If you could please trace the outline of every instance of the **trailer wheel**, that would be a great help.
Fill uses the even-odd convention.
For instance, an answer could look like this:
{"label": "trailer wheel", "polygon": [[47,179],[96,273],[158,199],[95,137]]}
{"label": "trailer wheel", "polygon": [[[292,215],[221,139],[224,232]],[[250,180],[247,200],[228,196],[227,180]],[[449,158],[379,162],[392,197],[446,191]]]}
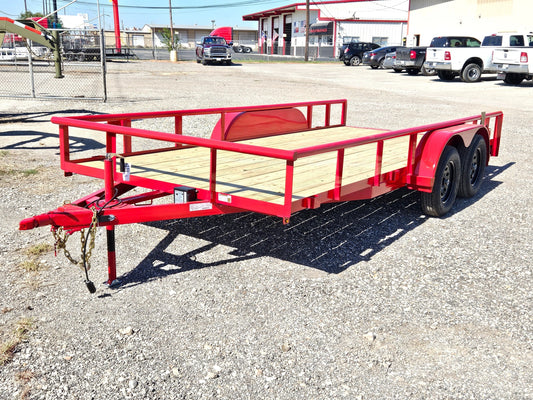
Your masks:
{"label": "trailer wheel", "polygon": [[483,181],[485,168],[487,161],[487,149],[485,139],[480,135],[475,135],[469,147],[461,151],[460,154],[462,169],[461,180],[458,192],[458,196],[463,197],[473,197],[479,190]]}
{"label": "trailer wheel", "polygon": [[461,162],[459,154],[456,148],[451,146],[446,146],[441,156],[437,167],[433,189],[431,193],[421,192],[421,203],[424,213],[431,216],[439,217],[445,215],[452,207],[455,201],[458,191],[460,181],[461,169]]}
{"label": "trailer wheel", "polygon": [[463,70],[461,76],[462,80],[467,83],[471,83],[478,82],[481,78],[482,69],[479,65],[475,63],[471,63],[466,66]]}

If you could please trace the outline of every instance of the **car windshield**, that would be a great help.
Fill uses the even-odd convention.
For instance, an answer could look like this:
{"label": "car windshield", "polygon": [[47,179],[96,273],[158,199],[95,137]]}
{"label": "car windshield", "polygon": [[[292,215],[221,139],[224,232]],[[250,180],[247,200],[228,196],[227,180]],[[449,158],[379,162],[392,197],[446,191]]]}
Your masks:
{"label": "car windshield", "polygon": [[220,37],[206,37],[205,39],[205,43],[211,44],[215,44],[226,45],[226,42],[224,38]]}

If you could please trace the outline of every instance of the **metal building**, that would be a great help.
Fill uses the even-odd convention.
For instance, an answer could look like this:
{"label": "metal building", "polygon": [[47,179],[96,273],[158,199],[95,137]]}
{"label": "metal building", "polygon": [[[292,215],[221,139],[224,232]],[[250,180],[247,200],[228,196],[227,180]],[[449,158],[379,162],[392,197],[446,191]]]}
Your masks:
{"label": "metal building", "polygon": [[[408,0],[340,0],[336,1],[311,2],[310,7],[309,30],[309,56],[314,57],[337,57],[344,42],[355,41],[374,42],[383,45],[393,45],[400,44],[407,33]],[[306,1],[242,16],[244,21],[258,21],[258,33],[259,51],[264,54],[303,56],[305,49],[306,25]]]}
{"label": "metal building", "polygon": [[411,0],[410,5],[407,38],[407,45],[428,45],[433,37],[447,35],[460,35],[476,37],[481,40],[485,36],[500,31],[521,31],[528,32],[533,30],[533,24],[530,19],[533,14],[533,1],[529,0]]}

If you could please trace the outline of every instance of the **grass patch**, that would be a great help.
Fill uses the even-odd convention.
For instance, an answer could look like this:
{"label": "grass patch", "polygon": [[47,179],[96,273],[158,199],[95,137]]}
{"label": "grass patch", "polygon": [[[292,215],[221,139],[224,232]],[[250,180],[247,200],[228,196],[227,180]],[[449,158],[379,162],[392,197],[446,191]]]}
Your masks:
{"label": "grass patch", "polygon": [[17,170],[15,169],[0,167],[0,176],[8,176],[21,174],[25,177],[32,176],[38,174],[39,170],[35,169]]}
{"label": "grass patch", "polygon": [[48,253],[54,250],[54,248],[51,244],[47,243],[40,243],[42,244],[37,244],[33,246],[32,246],[26,250],[26,254],[30,256],[39,256],[43,254]]}
{"label": "grass patch", "polygon": [[39,262],[39,257],[54,250],[53,246],[47,243],[43,243],[30,246],[25,252],[29,259],[18,265],[27,272],[36,272],[44,269],[45,265]]}
{"label": "grass patch", "polygon": [[23,175],[27,177],[27,176],[36,175],[38,172],[38,170],[34,169],[29,169],[21,171]]}
{"label": "grass patch", "polygon": [[29,318],[22,318],[16,322],[15,326],[13,329],[12,334],[10,339],[0,344],[0,366],[4,365],[12,360],[18,346],[26,339],[29,332],[34,326],[33,319]]}

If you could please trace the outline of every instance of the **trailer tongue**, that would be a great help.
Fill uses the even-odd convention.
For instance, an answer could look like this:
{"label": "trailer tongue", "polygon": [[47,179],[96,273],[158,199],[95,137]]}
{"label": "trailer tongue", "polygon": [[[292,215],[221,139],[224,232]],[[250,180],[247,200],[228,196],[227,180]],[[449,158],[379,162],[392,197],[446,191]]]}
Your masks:
{"label": "trailer tongue", "polygon": [[[300,210],[318,208],[323,203],[368,199],[402,187],[422,191],[422,209],[431,216],[442,216],[452,208],[457,194],[467,197],[475,195],[479,189],[489,157],[498,155],[503,114],[496,112],[394,131],[346,126],[347,100],[332,100],[258,106],[66,117],[53,117],[52,122],[59,125],[61,167],[67,176],[76,173],[104,180],[104,188],[47,213],[20,221],[21,231],[51,224],[58,247],[64,247],[69,234],[89,228],[87,232],[82,232],[82,259],[78,262],[86,273],[97,227],[106,227],[108,239],[108,284],[116,283],[116,266],[114,229],[116,225],[251,211],[280,217],[287,224],[292,214]],[[91,133],[105,142],[105,153],[75,159],[69,147],[69,134],[74,128],[77,134]],[[219,116],[209,139],[186,135],[183,128],[185,120],[208,115]],[[143,120],[172,118],[173,131],[169,133],[136,128]],[[133,149],[134,140],[145,147]],[[94,291],[94,286],[86,277],[89,290]]]}

